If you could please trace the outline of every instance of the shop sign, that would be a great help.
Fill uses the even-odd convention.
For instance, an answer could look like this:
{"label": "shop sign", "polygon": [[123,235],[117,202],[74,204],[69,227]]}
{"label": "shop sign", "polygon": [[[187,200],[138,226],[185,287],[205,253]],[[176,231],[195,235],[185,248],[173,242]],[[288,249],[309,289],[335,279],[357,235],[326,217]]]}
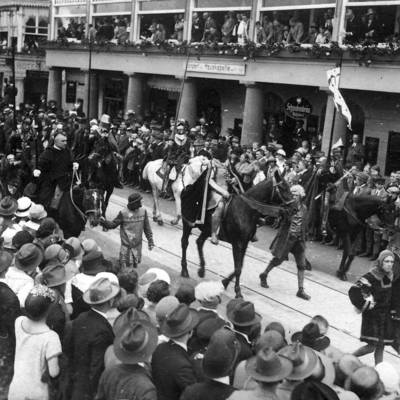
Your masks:
{"label": "shop sign", "polygon": [[218,74],[237,75],[245,75],[245,65],[228,64],[220,63],[213,63],[205,62],[193,61],[188,63],[187,71],[191,72],[210,73]]}
{"label": "shop sign", "polygon": [[284,107],[286,115],[294,119],[303,119],[311,115],[312,111],[312,107],[308,100],[302,97],[294,97],[287,100]]}

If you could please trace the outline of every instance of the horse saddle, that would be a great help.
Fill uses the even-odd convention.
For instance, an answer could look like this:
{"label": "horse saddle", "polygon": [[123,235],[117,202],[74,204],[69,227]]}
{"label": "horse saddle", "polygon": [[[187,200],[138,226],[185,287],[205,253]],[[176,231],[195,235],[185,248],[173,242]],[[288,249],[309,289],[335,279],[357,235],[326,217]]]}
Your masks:
{"label": "horse saddle", "polygon": [[346,192],[342,194],[342,195],[335,203],[332,207],[332,209],[339,211],[345,210],[344,209],[345,202],[349,194],[349,192]]}

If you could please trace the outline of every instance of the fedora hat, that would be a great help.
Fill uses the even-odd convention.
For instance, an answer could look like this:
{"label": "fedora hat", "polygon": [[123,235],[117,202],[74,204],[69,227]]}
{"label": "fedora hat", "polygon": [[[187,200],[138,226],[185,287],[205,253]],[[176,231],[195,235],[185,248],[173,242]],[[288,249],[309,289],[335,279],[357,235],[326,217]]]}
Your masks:
{"label": "fedora hat", "polygon": [[94,249],[87,253],[82,257],[81,270],[84,274],[89,275],[96,275],[101,272],[105,272],[107,269],[107,262],[104,258],[103,254],[100,250]]}
{"label": "fedora hat", "polygon": [[136,363],[148,361],[157,346],[158,340],[158,335],[156,327],[151,322],[142,319],[138,319],[124,326],[124,327],[115,338],[113,346],[116,357],[125,364],[136,364]]}
{"label": "fedora hat", "polygon": [[283,356],[290,360],[293,364],[293,369],[291,373],[287,378],[287,379],[295,381],[304,379],[310,376],[317,365],[318,359],[317,354],[310,348],[306,346],[299,342],[286,346],[279,351],[278,354]]}
{"label": "fedora hat", "polygon": [[169,310],[176,308],[179,304],[179,300],[174,296],[170,295],[163,298],[156,304],[155,309],[156,317],[157,321],[163,321],[168,313],[171,311]]}
{"label": "fedora hat", "polygon": [[313,322],[310,322],[304,326],[302,331],[294,333],[291,338],[293,343],[300,342],[304,345],[310,347],[314,350],[318,351],[322,351],[330,346],[330,339],[326,336],[320,334],[319,325]]}
{"label": "fedora hat", "polygon": [[187,333],[193,330],[199,322],[199,318],[197,312],[184,304],[180,304],[170,312],[166,317],[163,322],[161,326],[161,333],[170,338],[174,338],[182,336]]}
{"label": "fedora hat", "polygon": [[218,329],[211,337],[210,342],[205,353],[202,364],[204,373],[207,377],[212,379],[224,377],[230,375],[236,363],[240,350],[240,344],[236,337],[235,333],[226,329]]}
{"label": "fedora hat", "polygon": [[0,273],[1,273],[7,270],[10,266],[13,260],[13,256],[7,251],[2,250],[1,252],[0,250]]}
{"label": "fedora hat", "polygon": [[46,262],[51,262],[51,261],[63,264],[67,262],[68,258],[68,254],[67,253],[60,244],[52,244],[46,248],[44,252],[44,258]]}
{"label": "fedora hat", "polygon": [[115,336],[121,335],[125,327],[133,323],[138,320],[145,320],[151,323],[149,316],[144,311],[138,310],[131,306],[130,308],[118,316],[115,320],[113,326],[113,331]]}
{"label": "fedora hat", "polygon": [[33,270],[40,265],[43,260],[43,253],[41,249],[36,245],[32,243],[27,243],[20,248],[16,254],[15,259],[15,266],[19,269],[23,271],[29,271]]}
{"label": "fedora hat", "polygon": [[101,278],[94,281],[90,286],[83,294],[83,298],[84,302],[90,305],[94,305],[106,303],[108,301],[112,299],[119,294],[120,290],[119,286],[113,283],[107,278]]}
{"label": "fedora hat", "polygon": [[254,304],[248,301],[244,301],[238,303],[231,309],[227,312],[227,316],[230,321],[233,325],[240,326],[250,326],[260,322],[261,320],[261,316],[255,312]]}
{"label": "fedora hat", "polygon": [[37,204],[33,203],[30,208],[29,211],[29,218],[34,221],[39,221],[47,217],[47,213],[45,209],[42,204]]}
{"label": "fedora hat", "polygon": [[257,353],[257,355],[249,359],[246,364],[246,373],[256,381],[269,382],[278,382],[288,377],[291,373],[293,369],[293,365],[291,361],[285,357],[275,352],[270,348],[264,348]]}
{"label": "fedora hat", "polygon": [[0,216],[7,217],[13,216],[17,209],[18,209],[18,205],[17,201],[13,198],[9,196],[5,196],[0,202]]}
{"label": "fedora hat", "polygon": [[52,264],[48,265],[43,269],[41,277],[41,282],[45,285],[50,288],[58,286],[64,284],[67,280],[66,273],[64,265],[60,264]]}
{"label": "fedora hat", "polygon": [[226,322],[222,319],[215,315],[215,317],[208,317],[205,319],[200,321],[196,328],[196,335],[199,340],[203,343],[207,345],[214,333],[225,326],[226,326]]}
{"label": "fedora hat", "polygon": [[286,345],[286,342],[282,335],[279,332],[272,330],[263,333],[257,340],[255,346],[255,351],[257,352],[262,349],[265,348],[271,348],[274,352],[278,351]]}
{"label": "fedora hat", "polygon": [[33,204],[31,199],[28,197],[25,196],[18,199],[17,202],[18,207],[16,212],[15,213],[16,216],[19,217],[27,217],[29,216],[29,212],[32,205]]}

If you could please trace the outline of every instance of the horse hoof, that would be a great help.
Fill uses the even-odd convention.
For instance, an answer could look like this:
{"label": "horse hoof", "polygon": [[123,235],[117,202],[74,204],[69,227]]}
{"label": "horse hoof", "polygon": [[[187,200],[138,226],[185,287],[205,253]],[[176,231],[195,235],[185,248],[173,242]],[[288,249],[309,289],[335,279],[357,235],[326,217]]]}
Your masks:
{"label": "horse hoof", "polygon": [[159,226],[163,226],[164,224],[163,220],[161,219],[159,219],[158,218],[157,223]]}
{"label": "horse hoof", "polygon": [[198,271],[198,275],[200,278],[204,278],[205,274],[205,269],[203,268],[199,268]]}
{"label": "horse hoof", "polygon": [[181,273],[181,277],[188,278],[189,278],[189,274],[187,270],[186,269],[182,269]]}
{"label": "horse hoof", "polygon": [[229,279],[226,278],[222,280],[222,284],[223,284],[225,290],[226,290],[230,282]]}
{"label": "horse hoof", "polygon": [[343,272],[339,270],[336,273],[336,275],[339,279],[343,281],[347,281],[348,280],[347,277],[346,273]]}
{"label": "horse hoof", "polygon": [[238,299],[243,299],[243,296],[240,291],[238,293],[237,291],[235,298]]}
{"label": "horse hoof", "polygon": [[153,216],[153,220],[154,222],[158,222],[158,218],[155,216]]}

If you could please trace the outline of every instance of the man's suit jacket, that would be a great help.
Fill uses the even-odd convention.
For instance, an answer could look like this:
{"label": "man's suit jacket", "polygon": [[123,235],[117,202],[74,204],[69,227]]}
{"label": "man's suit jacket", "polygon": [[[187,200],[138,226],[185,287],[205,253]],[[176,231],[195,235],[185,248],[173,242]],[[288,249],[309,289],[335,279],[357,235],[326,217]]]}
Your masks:
{"label": "man's suit jacket", "polygon": [[157,389],[158,396],[158,400],[179,400],[181,394],[186,387],[197,382],[192,362],[187,352],[180,346],[172,341],[159,344],[152,356],[152,370],[153,380]]}
{"label": "man's suit jacket", "polygon": [[104,355],[107,348],[113,344],[114,336],[110,323],[101,315],[92,309],[79,315],[72,323],[72,327],[66,336],[64,346],[65,352],[68,358],[70,378],[71,380],[71,400],[89,400],[93,398],[96,393],[99,380],[104,368]]}
{"label": "man's suit jacket", "polygon": [[354,146],[352,145],[348,150],[347,156],[346,158],[346,162],[352,164],[352,165],[356,165],[361,168],[363,164],[365,155],[365,150],[364,146],[360,143],[359,143]]}
{"label": "man's suit jacket", "polygon": [[212,400],[221,400],[228,399],[235,390],[233,387],[223,383],[212,380],[207,379],[205,382],[197,383],[190,386],[185,389],[181,396],[180,400],[205,400],[203,399]]}

